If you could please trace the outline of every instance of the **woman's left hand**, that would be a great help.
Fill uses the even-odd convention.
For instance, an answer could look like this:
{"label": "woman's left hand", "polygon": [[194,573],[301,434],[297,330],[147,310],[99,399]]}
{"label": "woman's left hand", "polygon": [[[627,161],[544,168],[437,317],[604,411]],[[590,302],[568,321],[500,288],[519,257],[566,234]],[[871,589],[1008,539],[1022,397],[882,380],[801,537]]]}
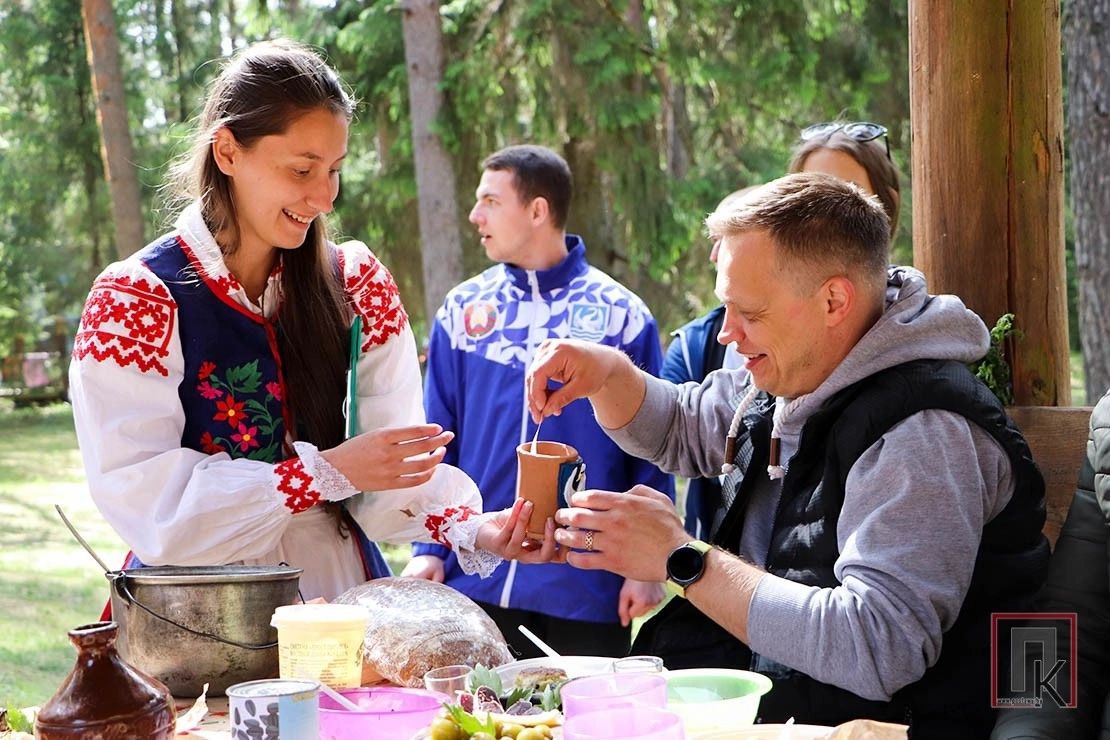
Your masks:
{"label": "woman's left hand", "polygon": [[482,549],[496,554],[503,558],[529,563],[564,562],[566,550],[558,547],[554,539],[555,521],[549,518],[545,524],[545,534],[542,544],[529,540],[526,533],[533,507],[532,503],[522,499],[517,499],[511,508],[500,511],[488,521],[482,524],[478,531],[475,544]]}

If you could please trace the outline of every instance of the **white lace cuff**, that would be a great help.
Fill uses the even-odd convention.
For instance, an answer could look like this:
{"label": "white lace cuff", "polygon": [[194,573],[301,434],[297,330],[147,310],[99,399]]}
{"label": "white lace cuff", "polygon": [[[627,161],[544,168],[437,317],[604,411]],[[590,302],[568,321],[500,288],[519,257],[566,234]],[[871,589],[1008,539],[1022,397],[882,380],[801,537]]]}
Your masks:
{"label": "white lace cuff", "polygon": [[496,517],[499,512],[491,512],[457,522],[449,528],[446,536],[457,556],[459,564],[464,573],[468,575],[478,574],[482,578],[488,578],[502,561],[501,557],[494,553],[476,548],[476,538],[480,526]]}
{"label": "white lace cuff", "polygon": [[478,531],[483,524],[496,517],[499,512],[489,512],[481,515],[467,506],[447,507],[438,514],[430,514],[426,516],[425,526],[434,541],[450,548],[455,552],[462,570],[469,575],[477,574],[483,578],[488,577],[501,562],[502,558],[494,553],[475,548]]}
{"label": "white lace cuff", "polygon": [[327,501],[340,501],[351,497],[359,492],[343,474],[320,455],[318,449],[310,443],[297,441],[292,444],[300,460],[305,472],[313,479],[315,489],[320,492],[320,497]]}

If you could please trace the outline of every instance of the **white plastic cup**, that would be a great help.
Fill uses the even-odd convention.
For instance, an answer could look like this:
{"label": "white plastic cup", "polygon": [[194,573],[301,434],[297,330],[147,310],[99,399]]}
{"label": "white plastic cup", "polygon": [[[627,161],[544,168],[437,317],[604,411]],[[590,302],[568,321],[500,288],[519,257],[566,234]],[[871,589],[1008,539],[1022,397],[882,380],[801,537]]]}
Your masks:
{"label": "white plastic cup", "polygon": [[281,678],[306,678],[316,680],[335,688],[359,687],[361,683],[364,641],[369,615],[364,607],[353,605],[325,604],[300,604],[277,607],[270,624],[278,630],[279,656],[279,671]]}
{"label": "white plastic cup", "polygon": [[662,673],[665,669],[663,659],[656,656],[646,655],[640,655],[636,656],[630,656],[615,660],[612,665],[612,671],[615,673],[634,673],[638,672],[657,673]]}

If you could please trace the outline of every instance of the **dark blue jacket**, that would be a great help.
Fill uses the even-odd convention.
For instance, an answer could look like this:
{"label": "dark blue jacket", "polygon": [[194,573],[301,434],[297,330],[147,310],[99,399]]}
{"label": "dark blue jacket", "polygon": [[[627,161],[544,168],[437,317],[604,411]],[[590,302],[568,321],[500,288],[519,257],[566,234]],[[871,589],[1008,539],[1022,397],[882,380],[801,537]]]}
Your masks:
{"label": "dark blue jacket", "polygon": [[[691,382],[701,383],[710,372],[721,368],[726,348],[716,340],[723,322],[724,306],[718,306],[702,316],[688,323],[671,334],[674,338],[668,347],[660,377],[676,384]],[[688,533],[700,539],[707,539],[721,489],[718,479],[714,478],[690,479],[687,492],[685,508],[685,526]]]}

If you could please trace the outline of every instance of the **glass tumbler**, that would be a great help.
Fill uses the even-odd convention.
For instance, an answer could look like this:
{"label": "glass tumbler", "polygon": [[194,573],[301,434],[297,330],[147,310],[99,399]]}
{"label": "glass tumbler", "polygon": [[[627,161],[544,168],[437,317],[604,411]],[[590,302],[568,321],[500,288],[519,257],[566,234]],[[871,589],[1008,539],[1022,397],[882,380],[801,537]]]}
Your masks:
{"label": "glass tumbler", "polygon": [[451,665],[430,670],[424,674],[424,685],[427,690],[444,694],[454,700],[457,692],[466,690],[467,679],[472,669],[466,665]]}

